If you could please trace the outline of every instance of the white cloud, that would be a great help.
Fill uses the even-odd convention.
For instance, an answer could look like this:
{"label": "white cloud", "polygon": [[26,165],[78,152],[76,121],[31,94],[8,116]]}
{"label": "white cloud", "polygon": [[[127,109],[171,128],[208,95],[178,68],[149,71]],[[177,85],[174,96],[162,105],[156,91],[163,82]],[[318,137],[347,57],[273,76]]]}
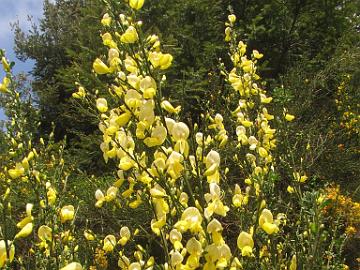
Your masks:
{"label": "white cloud", "polygon": [[12,43],[12,39],[13,35],[11,30],[10,23],[15,23],[13,22],[19,21],[20,26],[24,29],[28,29],[30,24],[28,20],[28,16],[32,16],[36,22],[42,16],[43,0],[0,0],[2,9],[0,20],[0,47]]}

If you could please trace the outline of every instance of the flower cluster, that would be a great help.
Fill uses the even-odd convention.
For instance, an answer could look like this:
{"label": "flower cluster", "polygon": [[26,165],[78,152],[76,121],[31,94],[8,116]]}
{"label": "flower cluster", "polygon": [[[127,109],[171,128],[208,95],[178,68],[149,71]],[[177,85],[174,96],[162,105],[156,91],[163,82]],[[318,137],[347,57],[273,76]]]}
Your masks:
{"label": "flower cluster", "polygon": [[[68,175],[64,168],[64,160],[62,159],[63,147],[57,147],[51,143],[51,135],[48,146],[42,138],[38,141],[33,141],[33,135],[27,126],[28,120],[25,113],[29,111],[28,105],[22,99],[21,95],[16,90],[16,81],[11,73],[12,69],[4,55],[3,51],[0,51],[3,68],[6,73],[0,88],[12,113],[6,131],[7,155],[0,158],[0,210],[3,218],[0,224],[0,268],[10,266],[15,260],[18,265],[23,266],[28,263],[24,256],[23,241],[28,241],[27,251],[31,254],[42,254],[43,261],[38,266],[46,264],[50,267],[59,268],[68,263],[76,252],[77,245],[73,238],[74,230],[72,223],[75,216],[75,210],[73,205],[66,205],[58,198],[59,194],[58,187],[64,184],[64,180]],[[72,263],[62,269],[82,269],[81,265],[77,263]],[[23,200],[27,201],[24,211],[19,208]],[[62,258],[55,259],[55,253]],[[13,217],[13,221],[8,218]]]}
{"label": "flower cluster", "polygon": [[346,226],[345,230],[348,235],[354,235],[358,233],[360,229],[360,202],[354,202],[351,197],[341,194],[339,186],[331,186],[325,189],[326,199],[329,200],[329,203],[324,209],[325,212],[332,215],[344,218],[344,225]]}
{"label": "flower cluster", "polygon": [[348,134],[360,135],[360,114],[359,110],[360,108],[359,104],[353,102],[354,95],[351,91],[351,89],[349,86],[351,79],[351,75],[345,75],[343,79],[338,87],[337,91],[337,95],[335,101],[338,110],[340,114],[340,127],[346,129]]}
{"label": "flower cluster", "polygon": [[92,104],[88,111],[95,112],[101,134],[100,150],[107,165],[113,168],[111,175],[89,178],[94,196],[90,203],[81,197],[85,180],[71,181],[70,170],[64,159],[64,144],[54,142],[52,132],[46,140],[33,135],[30,128],[39,122],[26,117],[23,96],[16,91],[16,81],[11,73],[12,66],[0,50],[2,65],[6,75],[0,84],[0,95],[6,99],[10,117],[6,131],[6,151],[0,158],[0,213],[3,217],[0,222],[0,268],[81,270],[85,269],[109,269],[140,270],[165,269],[180,270],[203,269],[207,270],[222,269],[346,269],[339,255],[342,244],[337,225],[328,223],[325,213],[345,211],[351,218],[346,219],[347,233],[352,233],[358,226],[358,205],[339,193],[337,189],[328,189],[326,196],[314,189],[306,192],[302,190],[308,178],[303,169],[288,168],[294,179],[288,188],[282,179],[282,170],[276,160],[279,129],[289,127],[285,124],[275,129],[273,121],[280,118],[284,124],[295,119],[285,108],[280,116],[271,114],[271,99],[260,79],[257,66],[263,55],[237,39],[235,26],[237,19],[234,14],[229,15],[225,27],[225,41],[229,43],[230,67],[220,64],[220,77],[226,84],[222,93],[225,104],[208,109],[201,117],[202,121],[194,124],[183,118],[182,108],[164,94],[164,88],[169,88],[165,72],[173,66],[173,56],[163,49],[159,36],[144,31],[142,22],[136,17],[145,0],[129,0],[125,4],[129,15],[119,14],[110,4],[101,20],[102,28],[101,39],[106,53],[93,60],[91,75],[107,86],[100,90],[86,89],[81,82],[76,82],[77,89],[71,96],[80,103]]}
{"label": "flower cluster", "polygon": [[[234,68],[228,73],[224,68],[223,73],[233,90],[233,95],[239,100],[230,115],[234,126],[230,129],[225,128],[223,115],[219,113],[207,113],[205,126],[201,123],[190,126],[178,118],[182,107],[174,105],[162,95],[161,89],[167,83],[163,71],[170,67],[173,59],[171,55],[162,51],[159,38],[154,35],[145,36],[142,30],[142,22],[121,14],[118,21],[107,13],[101,21],[108,31],[102,34],[103,44],[108,47],[108,56],[95,59],[92,70],[99,76],[106,76],[112,79],[108,91],[96,99],[96,107],[100,114],[99,128],[104,137],[100,147],[105,161],[113,160],[117,166],[116,181],[105,191],[98,189],[95,193],[97,207],[112,204],[124,204],[131,209],[142,207],[152,212],[152,218],[148,228],[140,227],[148,234],[154,234],[160,241],[166,257],[165,268],[178,269],[222,269],[226,268],[237,269],[251,262],[256,253],[256,238],[270,241],[270,237],[279,233],[285,214],[279,214],[274,218],[271,210],[266,207],[266,196],[261,189],[274,170],[272,151],[276,148],[275,130],[269,124],[274,117],[265,106],[273,100],[260,85],[256,65],[262,54],[255,50],[248,59],[246,45],[241,41],[237,44],[231,43],[231,57]],[[152,269],[153,265],[158,265],[152,254],[138,243],[133,257],[129,257],[127,247],[130,239],[136,242],[136,236],[139,228],[132,231],[127,226],[120,228],[120,235],[108,234],[103,241],[103,250],[108,254],[117,250],[119,255],[118,264],[121,269]],[[228,167],[223,166],[222,155],[229,145],[234,145],[238,153],[233,157],[240,163],[235,169],[245,176],[241,182],[233,183],[232,197],[224,196],[226,186],[232,185],[226,176],[232,173]],[[227,242],[229,237],[224,227],[230,212],[250,217],[237,230],[237,248]],[[235,15],[229,15],[229,30],[236,21]],[[263,256],[264,265],[270,260],[267,256]],[[81,97],[80,88],[75,97]],[[262,243],[262,249],[271,248]]]}

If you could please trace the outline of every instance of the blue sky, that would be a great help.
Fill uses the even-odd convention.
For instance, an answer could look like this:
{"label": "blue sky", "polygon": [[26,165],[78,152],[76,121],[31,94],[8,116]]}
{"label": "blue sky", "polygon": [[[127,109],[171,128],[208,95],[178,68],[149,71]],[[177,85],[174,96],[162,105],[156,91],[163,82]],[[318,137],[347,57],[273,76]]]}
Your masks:
{"label": "blue sky", "polygon": [[[29,29],[29,25],[28,16],[32,16],[35,22],[42,16],[43,0],[0,0],[1,7],[0,24],[0,48],[5,49],[7,57],[12,61],[15,61],[16,63],[14,70],[15,74],[23,71],[28,72],[31,68],[33,64],[32,62],[28,61],[24,63],[16,59],[15,55],[13,51],[14,41],[13,43],[14,36],[10,24],[14,22],[19,21],[20,25],[22,29]],[[0,107],[0,120],[4,120],[4,114]],[[0,71],[0,79],[1,81],[4,75],[3,71]]]}

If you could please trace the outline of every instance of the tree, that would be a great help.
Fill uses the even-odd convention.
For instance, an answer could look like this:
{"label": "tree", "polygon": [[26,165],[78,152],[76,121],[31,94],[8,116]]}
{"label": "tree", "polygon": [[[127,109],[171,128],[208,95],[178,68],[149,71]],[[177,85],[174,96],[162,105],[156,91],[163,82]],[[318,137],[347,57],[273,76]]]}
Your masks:
{"label": "tree", "polygon": [[[252,47],[264,52],[268,60],[262,64],[261,72],[270,90],[281,83],[288,80],[284,77],[292,67],[300,66],[309,73],[316,73],[328,62],[335,50],[343,34],[354,26],[354,22],[349,19],[356,10],[357,0],[342,1],[338,0],[311,1],[289,0],[284,1],[266,0],[255,1],[215,0],[206,1],[202,0],[153,0],[150,5],[146,3],[140,13],[147,27],[143,30],[154,32],[164,37],[164,49],[174,55],[174,67],[167,75],[172,83],[167,85],[164,91],[183,105],[185,117],[190,122],[196,120],[205,109],[212,106],[215,99],[221,99],[224,85],[223,78],[218,76],[219,58],[226,59],[226,52],[224,44],[223,23],[231,9],[238,18],[237,34]],[[39,27],[34,26],[28,34],[16,27],[16,51],[21,59],[33,58],[36,63],[32,73],[34,77],[33,90],[37,96],[42,118],[42,133],[50,133],[52,121],[55,123],[55,137],[58,141],[66,135],[70,152],[85,152],[83,168],[96,167],[91,165],[101,160],[96,154],[97,146],[92,136],[96,127],[96,122],[83,106],[75,106],[71,96],[77,87],[73,82],[79,82],[88,91],[92,89],[103,90],[104,84],[91,75],[92,62],[95,57],[94,51],[101,46],[99,15],[110,11],[116,19],[122,12],[124,3],[118,1],[102,0],[58,0],[54,3],[44,1],[44,16]],[[96,97],[96,93],[88,93]]]}

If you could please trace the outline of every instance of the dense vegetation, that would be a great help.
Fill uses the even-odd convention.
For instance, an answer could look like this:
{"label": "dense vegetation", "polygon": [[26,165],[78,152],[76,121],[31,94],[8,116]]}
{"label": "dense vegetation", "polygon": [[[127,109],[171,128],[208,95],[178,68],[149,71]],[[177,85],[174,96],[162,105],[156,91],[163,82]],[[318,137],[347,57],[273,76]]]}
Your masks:
{"label": "dense vegetation", "polygon": [[360,222],[359,186],[360,138],[360,65],[359,0],[300,1],[245,1],[194,0],[168,1],[58,0],[44,3],[44,19],[27,34],[16,26],[16,49],[19,59],[35,59],[30,90],[25,78],[16,78],[11,74],[12,65],[1,50],[3,68],[7,74],[0,85],[0,98],[8,116],[6,127],[0,135],[0,185],[1,193],[0,268],[13,269],[207,269],[357,269]]}

